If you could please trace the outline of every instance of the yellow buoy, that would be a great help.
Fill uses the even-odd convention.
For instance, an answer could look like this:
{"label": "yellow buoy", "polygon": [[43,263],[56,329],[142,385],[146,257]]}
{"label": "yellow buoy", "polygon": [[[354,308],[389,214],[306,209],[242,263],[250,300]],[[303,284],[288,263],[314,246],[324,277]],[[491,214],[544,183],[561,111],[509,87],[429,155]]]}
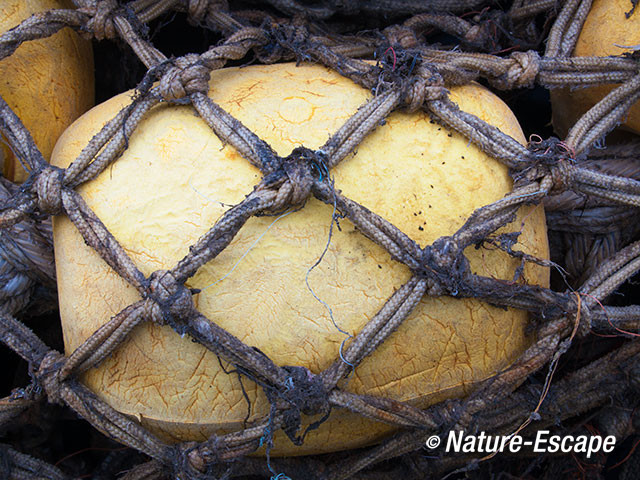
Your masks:
{"label": "yellow buoy", "polygon": [[[200,270],[186,286],[202,290],[194,299],[200,312],[250,346],[257,347],[279,365],[303,365],[316,374],[337,359],[345,336],[336,326],[354,336],[411,275],[410,270],[356,230],[347,219],[341,219],[322,262],[307,275],[318,302],[306,285],[307,273],[326,247],[333,207],[311,198],[301,210],[277,217],[251,218],[226,250]],[[230,206],[239,202],[259,183],[262,174],[228,145],[224,145],[190,106],[162,105],[154,108],[130,137],[127,152],[97,178],[78,190],[145,275],[174,266]],[[395,112],[331,172],[338,190],[396,225],[423,246],[456,231],[476,208],[502,198],[513,186],[506,167],[481,152],[465,138],[434,123],[427,114]],[[511,364],[531,342],[525,332],[527,313],[496,308],[479,301],[426,297],[398,330],[357,368],[344,388],[352,392],[389,397],[422,407],[444,399],[464,395],[477,383]],[[224,373],[215,355],[169,328],[144,323],[106,362],[82,375],[87,385],[114,408],[136,418],[158,435],[171,440],[203,440],[212,434],[241,430],[248,410],[237,375]],[[285,156],[300,145],[318,149],[372,94],[322,66],[279,64],[213,71],[210,97]],[[67,217],[54,218],[57,272],[66,350],[68,354],[114,314],[139,299],[138,293],[116,274],[83,241]],[[275,437],[274,455],[295,455],[352,448],[376,442],[393,428],[335,408],[328,420],[308,436],[303,447],[295,447],[282,434]],[[53,164],[65,168],[109,118],[130,101],[131,91],[93,108],[65,132],[54,151]],[[476,84],[452,89],[452,98],[464,110],[481,117],[524,143],[523,135],[513,114],[496,96]],[[540,208],[523,209],[513,229],[524,228],[517,248],[548,259],[544,212]],[[499,251],[468,249],[472,269],[479,274],[511,281],[519,262]],[[246,377],[242,383],[251,403],[250,420],[269,414],[265,394]],[[534,265],[525,269],[526,282],[548,285],[548,271]],[[335,326],[325,305],[331,306]]]}
{"label": "yellow buoy", "polygon": [[[37,146],[47,161],[59,136],[72,122],[93,105],[94,95],[93,57],[91,43],[81,38],[71,30],[66,28],[47,38],[25,42],[10,56],[0,60],[0,95],[18,116],[31,134]],[[0,0],[0,32],[4,32],[16,26],[33,14],[50,10],[74,7],[70,1],[54,0]],[[4,176],[15,182],[23,182],[28,174],[3,140],[0,153]]]}
{"label": "yellow buoy", "polygon": [[[632,10],[632,2],[625,0],[594,0],[578,39],[573,53],[575,57],[620,55],[631,52],[629,48],[640,44],[640,12],[636,12],[627,18],[626,14]],[[617,85],[602,85],[593,87],[571,89],[565,88],[551,90],[551,97],[554,129],[563,137],[578,119],[613,89]],[[636,101],[622,122],[622,126],[635,133],[640,133],[640,103]]]}

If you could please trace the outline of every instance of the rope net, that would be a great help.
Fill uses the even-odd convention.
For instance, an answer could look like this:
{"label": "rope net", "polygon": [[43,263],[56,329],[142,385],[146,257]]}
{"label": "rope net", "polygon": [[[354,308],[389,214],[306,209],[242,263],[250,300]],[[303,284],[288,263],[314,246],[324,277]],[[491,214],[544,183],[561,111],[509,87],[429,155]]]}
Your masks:
{"label": "rope net", "polygon": [[[551,428],[591,411],[620,443],[633,432],[638,356],[639,305],[611,303],[611,296],[640,270],[640,244],[634,216],[640,203],[637,142],[603,149],[595,148],[640,97],[640,78],[636,56],[572,58],[575,41],[592,3],[587,0],[515,2],[505,11],[489,1],[413,0],[324,2],[317,7],[290,0],[270,0],[253,9],[232,8],[224,1],[135,0],[130,2],[75,0],[75,8],[37,13],[0,37],[0,59],[11,55],[20,44],[69,28],[95,39],[124,42],[148,70],[133,99],[96,134],[66,170],[47,164],[23,124],[0,98],[0,129],[15,153],[31,173],[20,188],[3,181],[0,217],[2,252],[0,275],[13,290],[0,292],[2,341],[28,363],[33,382],[0,401],[0,425],[10,425],[46,399],[70,408],[103,434],[146,455],[148,459],[123,475],[126,479],[231,477],[256,475],[277,478],[384,478],[400,474],[412,478],[470,470],[487,460],[468,454],[423,454],[426,438],[461,430],[505,434]],[[200,314],[185,283],[226,248],[250,218],[298,208],[311,196],[333,207],[362,233],[411,270],[412,277],[395,291],[327,369],[316,374],[301,366],[281,366]],[[263,173],[259,184],[226,212],[174,267],[145,276],[77,191],[119,159],[139,123],[160,102],[190,106],[220,139]],[[396,109],[423,110],[444,127],[457,132],[510,169],[514,189],[502,199],[476,210],[458,231],[423,247],[383,218],[333,188],[330,172]],[[78,380],[78,376],[111,355],[137,325],[147,322],[171,326],[179,335],[187,335],[230,364],[238,374],[259,384],[270,402],[270,414],[235,432],[213,436],[206,441],[168,444],[144,428],[139,422],[111,408]],[[530,311],[536,339],[512,365],[481,384],[466,398],[443,401],[423,410],[391,399],[349,393],[340,382],[394,332],[425,295],[477,298],[494,305]],[[246,62],[250,57],[261,63],[291,61],[323,64],[376,94],[319,149],[300,147],[284,157],[208,97],[210,71]],[[90,247],[142,297],[124,309],[67,356],[43,343],[21,320],[26,307],[42,297],[39,288],[54,285],[49,219],[50,215],[66,215]],[[482,81],[502,91],[535,86],[573,88],[606,84],[618,85],[576,122],[565,138],[533,139],[525,146],[477,117],[463,111],[450,99],[447,87]],[[297,443],[303,418],[325,415],[338,407],[398,427],[398,433],[373,446],[326,456],[267,459],[249,456],[281,430]],[[463,250],[487,242],[517,258],[561,271],[566,281],[559,290],[503,281],[472,273]],[[152,45],[145,25],[172,12],[186,13],[191,23],[220,35],[223,40],[203,52],[170,59]],[[547,207],[553,258],[551,262],[514,251],[496,231],[514,220],[520,206],[543,204]],[[5,446],[0,456],[10,478],[70,478],[58,468]],[[574,362],[555,378],[556,368],[573,343],[593,341],[597,334],[618,337],[583,362]],[[447,48],[425,41],[434,30],[455,38],[460,48]],[[359,35],[352,19],[367,16],[378,29]],[[393,63],[383,54],[393,48]]]}

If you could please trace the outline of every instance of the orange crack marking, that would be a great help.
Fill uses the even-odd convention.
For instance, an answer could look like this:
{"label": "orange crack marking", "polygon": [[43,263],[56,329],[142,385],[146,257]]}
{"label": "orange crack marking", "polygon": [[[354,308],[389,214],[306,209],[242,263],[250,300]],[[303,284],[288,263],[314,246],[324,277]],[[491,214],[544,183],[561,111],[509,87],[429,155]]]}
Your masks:
{"label": "orange crack marking", "polygon": [[258,85],[260,84],[260,81],[256,81],[247,87],[243,88],[236,94],[232,100],[239,108],[243,108],[242,103],[253,94],[252,90]]}
{"label": "orange crack marking", "polygon": [[303,92],[313,96],[325,98],[327,96],[320,94],[319,94],[315,92],[307,90],[300,90]]}
{"label": "orange crack marking", "polygon": [[[278,116],[285,122],[297,125],[311,120],[315,114],[317,107],[303,97],[295,96],[291,96],[283,99],[283,100],[278,111]],[[292,100],[297,100],[290,112],[283,112],[282,107]],[[307,118],[301,118],[303,109],[308,110]]]}

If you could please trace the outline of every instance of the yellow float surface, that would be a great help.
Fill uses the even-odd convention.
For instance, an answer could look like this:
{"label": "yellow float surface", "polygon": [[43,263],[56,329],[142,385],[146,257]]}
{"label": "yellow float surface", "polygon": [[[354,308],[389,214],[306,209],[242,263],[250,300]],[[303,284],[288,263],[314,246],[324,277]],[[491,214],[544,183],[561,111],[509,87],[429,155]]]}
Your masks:
{"label": "yellow float surface", "polygon": [[[231,205],[242,201],[262,175],[229,145],[224,146],[192,108],[163,105],[153,109],[131,137],[125,155],[79,191],[145,274],[174,266]],[[203,291],[194,297],[199,311],[249,345],[257,347],[279,365],[303,365],[318,374],[336,359],[345,336],[333,325],[326,307],[315,299],[305,284],[305,277],[326,246],[333,208],[311,198],[302,210],[280,217],[251,218],[226,250],[199,271],[186,285]],[[332,171],[337,189],[390,221],[424,246],[459,229],[474,209],[502,198],[512,187],[506,168],[483,153],[466,139],[432,122],[426,113],[395,113]],[[441,298],[425,298],[397,331],[356,369],[344,388],[352,392],[390,397],[421,407],[470,392],[474,385],[510,365],[529,344],[526,312],[498,309],[476,300]],[[187,337],[182,338],[169,328],[144,323],[108,360],[82,376],[87,385],[116,409],[137,418],[158,435],[171,440],[204,439],[211,434],[242,429],[248,408],[238,376],[223,372],[216,356]],[[298,145],[318,149],[372,94],[322,66],[282,64],[226,69],[212,73],[210,97],[285,156]],[[407,267],[390,259],[389,254],[359,233],[347,219],[341,219],[324,260],[308,276],[315,294],[331,307],[338,326],[354,336],[412,274]],[[140,297],[85,244],[67,217],[56,217],[54,225],[58,282],[66,350],[68,354],[109,318]],[[307,436],[304,447],[296,447],[278,433],[272,455],[293,455],[345,449],[369,444],[394,431],[391,427],[336,408],[327,422]],[[67,130],[56,146],[52,163],[65,168],[106,121],[131,100],[130,91],[92,109]],[[499,99],[482,87],[473,85],[452,90],[452,97],[462,109],[480,116],[521,141],[525,140],[515,117]],[[543,209],[524,209],[511,230],[524,229],[519,247],[536,256],[549,258]],[[470,247],[467,252],[474,272],[510,281],[519,263],[503,253]],[[268,414],[268,403],[261,389],[245,378],[242,383],[250,400],[252,420]],[[539,267],[525,268],[526,282],[548,285],[548,271]]]}
{"label": "yellow float surface", "polygon": [[[72,122],[93,105],[94,99],[93,54],[90,42],[82,39],[68,27],[47,38],[25,42],[10,56],[0,61],[0,95],[18,116],[32,135],[37,146],[48,161],[58,137]],[[4,32],[14,27],[33,14],[54,9],[73,8],[72,2],[64,0],[0,0],[0,32]],[[23,182],[28,174],[3,140],[0,155],[4,176],[15,182]]]}
{"label": "yellow float surface", "polygon": [[[601,56],[620,55],[631,52],[630,47],[640,44],[640,13],[639,8],[628,18],[624,15],[632,9],[632,2],[625,0],[594,0],[590,11],[578,39],[573,55],[578,57],[585,56]],[[583,114],[611,91],[616,85],[603,85],[594,87],[577,89],[557,89],[551,90],[551,96],[553,112],[553,126],[561,136],[565,136],[568,131],[579,118]],[[640,134],[640,103],[636,102],[632,107],[622,124],[627,129]]]}

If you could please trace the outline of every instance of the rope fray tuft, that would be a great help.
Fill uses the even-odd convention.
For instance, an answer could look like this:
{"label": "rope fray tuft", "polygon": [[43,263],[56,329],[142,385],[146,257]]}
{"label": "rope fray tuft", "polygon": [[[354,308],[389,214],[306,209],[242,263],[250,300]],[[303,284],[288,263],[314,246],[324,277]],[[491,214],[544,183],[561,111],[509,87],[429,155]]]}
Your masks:
{"label": "rope fray tuft", "polygon": [[534,134],[530,139],[528,147],[530,152],[530,160],[517,165],[511,173],[517,184],[523,183],[540,182],[540,189],[546,193],[557,194],[574,188],[577,172],[575,153],[565,143],[556,138],[551,138],[543,140]]}
{"label": "rope fray tuft", "polygon": [[321,375],[315,375],[305,367],[293,366],[283,367],[289,374],[285,382],[285,391],[281,393],[283,399],[299,408],[305,415],[316,415],[322,413],[326,413],[329,408],[328,397],[328,393],[324,387]]}
{"label": "rope fray tuft", "polygon": [[419,268],[414,271],[419,278],[427,279],[428,294],[434,296],[438,296],[446,294],[457,296],[460,292],[461,286],[464,285],[464,276],[469,268],[468,260],[463,256],[460,247],[454,238],[450,237],[441,237],[430,246],[425,247],[422,251],[422,256]]}
{"label": "rope fray tuft", "polygon": [[[317,428],[327,419],[331,409],[329,401],[329,393],[325,387],[322,376],[314,374],[305,367],[297,366],[286,366],[281,368],[288,374],[283,387],[275,388],[265,388],[265,392],[270,403],[275,406],[283,401],[283,430],[294,444],[302,446],[306,433]],[[301,413],[309,416],[324,415],[320,420],[311,424],[301,436],[296,435],[302,422]],[[271,431],[269,437],[274,432]]]}

